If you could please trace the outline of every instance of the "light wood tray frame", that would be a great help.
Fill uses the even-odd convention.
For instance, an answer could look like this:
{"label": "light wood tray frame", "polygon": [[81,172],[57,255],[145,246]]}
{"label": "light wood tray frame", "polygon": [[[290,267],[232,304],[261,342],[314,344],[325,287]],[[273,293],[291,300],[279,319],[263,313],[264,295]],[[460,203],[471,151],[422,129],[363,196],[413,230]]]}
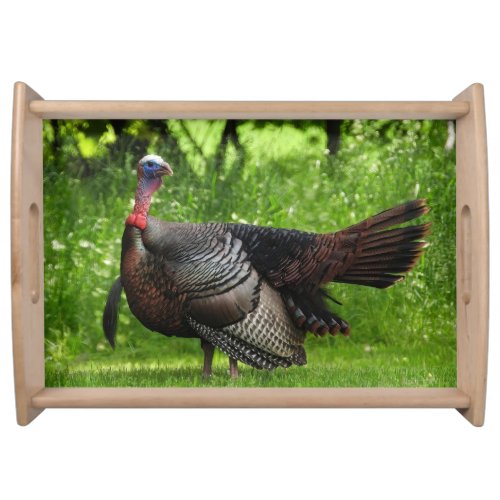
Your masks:
{"label": "light wood tray frame", "polygon": [[[14,370],[17,420],[20,425],[28,425],[44,408],[121,407],[383,407],[457,408],[473,425],[481,426],[484,420],[487,364],[489,277],[488,204],[486,133],[483,86],[473,84],[451,101],[411,102],[200,102],[158,101],[70,101],[44,100],[24,83],[16,83],[14,89],[11,196],[12,306]],[[44,372],[43,211],[42,181],[43,177],[42,119],[127,119],[191,118],[286,119],[435,119],[456,120],[457,194],[456,208],[457,266],[457,387],[442,388],[46,388]]]}

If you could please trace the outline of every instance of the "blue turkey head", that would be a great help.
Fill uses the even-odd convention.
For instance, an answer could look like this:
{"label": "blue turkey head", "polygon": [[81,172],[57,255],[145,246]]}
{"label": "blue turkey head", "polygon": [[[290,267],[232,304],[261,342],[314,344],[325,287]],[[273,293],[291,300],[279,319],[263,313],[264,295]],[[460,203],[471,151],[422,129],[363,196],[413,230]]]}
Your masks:
{"label": "blue turkey head", "polygon": [[142,177],[148,179],[161,178],[164,174],[169,176],[173,175],[172,169],[168,163],[163,160],[160,156],[152,154],[144,156],[139,162],[138,167],[138,177],[141,178]]}

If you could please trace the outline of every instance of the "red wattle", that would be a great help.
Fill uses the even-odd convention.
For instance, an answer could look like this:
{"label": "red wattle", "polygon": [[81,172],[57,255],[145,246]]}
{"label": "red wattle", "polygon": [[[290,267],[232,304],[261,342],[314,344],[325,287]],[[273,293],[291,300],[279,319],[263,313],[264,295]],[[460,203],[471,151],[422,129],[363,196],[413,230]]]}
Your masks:
{"label": "red wattle", "polygon": [[144,230],[146,228],[147,224],[147,219],[145,215],[141,214],[139,214],[131,213],[127,218],[125,222],[126,225],[129,225],[134,226],[140,229],[140,230]]}

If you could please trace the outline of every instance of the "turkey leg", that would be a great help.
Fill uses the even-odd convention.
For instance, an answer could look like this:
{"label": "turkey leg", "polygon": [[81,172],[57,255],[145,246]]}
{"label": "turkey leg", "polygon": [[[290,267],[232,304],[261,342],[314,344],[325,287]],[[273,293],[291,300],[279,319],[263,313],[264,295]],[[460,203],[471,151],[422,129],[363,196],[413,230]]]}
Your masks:
{"label": "turkey leg", "polygon": [[[210,377],[212,374],[212,365],[215,347],[212,344],[201,338],[201,346],[204,352],[204,363],[202,375],[205,379]],[[238,369],[237,360],[233,358],[229,357],[229,369],[231,378],[235,379],[239,377]]]}
{"label": "turkey leg", "polygon": [[238,378],[239,375],[238,370],[237,360],[231,357],[229,357],[229,364],[230,376],[233,380],[234,379]]}
{"label": "turkey leg", "polygon": [[201,338],[201,347],[204,352],[204,365],[202,375],[204,379],[209,378],[212,374],[212,363],[215,349],[213,345]]}

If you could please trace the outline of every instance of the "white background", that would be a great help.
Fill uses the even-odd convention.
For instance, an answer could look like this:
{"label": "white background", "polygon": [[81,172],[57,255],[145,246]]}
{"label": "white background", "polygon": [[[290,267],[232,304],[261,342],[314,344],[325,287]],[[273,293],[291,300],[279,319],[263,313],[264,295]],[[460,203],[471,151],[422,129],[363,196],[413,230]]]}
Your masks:
{"label": "white background", "polygon": [[491,207],[491,256],[498,253],[499,172],[499,121],[500,101],[498,16],[491,1],[401,1],[285,2],[185,1],[169,2],[136,1],[18,2],[0,5],[0,159],[3,175],[0,186],[2,225],[0,284],[2,328],[0,339],[0,454],[1,464],[0,497],[8,499],[36,497],[41,498],[287,498],[498,498],[500,383],[499,352],[498,261],[492,257],[490,362],[486,425],[476,429],[452,410],[47,410],[25,429],[15,424],[10,322],[9,184],[12,89],[14,81],[23,80],[48,99],[396,100],[449,100],[474,81],[485,84],[488,123]]}

